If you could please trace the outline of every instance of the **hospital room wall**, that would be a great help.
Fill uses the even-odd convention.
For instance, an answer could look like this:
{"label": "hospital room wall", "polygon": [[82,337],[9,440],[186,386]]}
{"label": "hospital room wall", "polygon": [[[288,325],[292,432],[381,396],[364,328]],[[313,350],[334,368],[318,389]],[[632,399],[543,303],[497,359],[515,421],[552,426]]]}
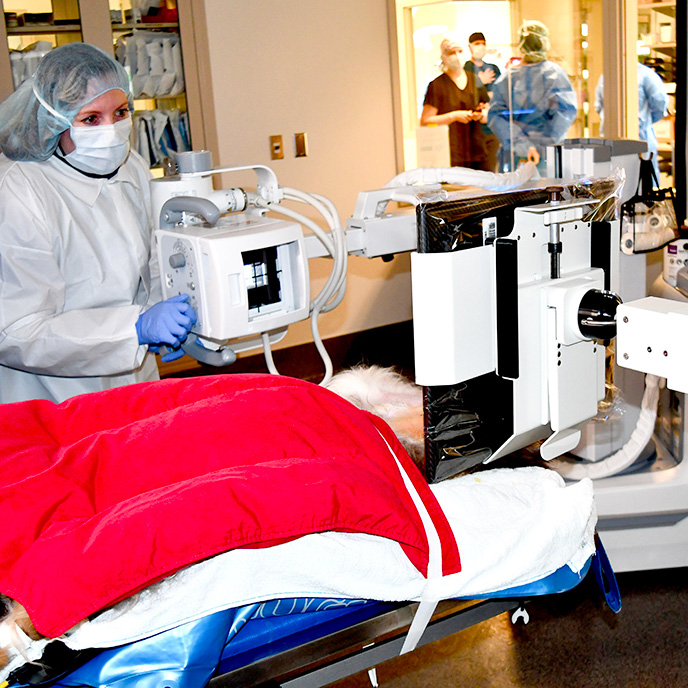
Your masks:
{"label": "hospital room wall", "polygon": [[[380,188],[396,174],[394,123],[387,10],[386,0],[346,0],[338,3],[319,0],[252,0],[204,0],[209,62],[206,67],[210,77],[207,91],[212,93],[217,141],[210,140],[216,165],[233,166],[262,163],[274,169],[280,185],[325,195],[334,202],[344,223],[352,213],[359,190]],[[326,338],[408,320],[411,316],[410,262],[406,254],[389,263],[357,257],[350,257],[346,300],[337,309],[320,317],[321,334]],[[312,340],[308,321],[290,327],[288,336],[279,346],[292,346]],[[313,291],[322,287],[332,263],[326,259],[310,260]],[[305,131],[308,141],[308,157],[294,157],[293,134]],[[284,160],[270,160],[269,136],[283,136]],[[255,176],[224,175],[222,186],[253,185]],[[306,206],[291,206],[303,212]]]}

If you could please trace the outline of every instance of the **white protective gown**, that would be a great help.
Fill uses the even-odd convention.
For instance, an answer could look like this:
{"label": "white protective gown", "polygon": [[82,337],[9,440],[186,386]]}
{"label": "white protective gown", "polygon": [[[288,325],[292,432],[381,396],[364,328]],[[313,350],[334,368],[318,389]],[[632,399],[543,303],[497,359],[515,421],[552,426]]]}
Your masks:
{"label": "white protective gown", "polygon": [[151,174],[142,159],[133,152],[112,179],[93,179],[80,173],[54,157],[45,162],[14,162],[0,155],[0,403],[40,398],[59,402],[78,394],[101,390],[141,381],[159,379],[155,357],[139,344],[134,323],[148,306],[162,300],[155,254],[151,255],[153,226],[148,181]]}

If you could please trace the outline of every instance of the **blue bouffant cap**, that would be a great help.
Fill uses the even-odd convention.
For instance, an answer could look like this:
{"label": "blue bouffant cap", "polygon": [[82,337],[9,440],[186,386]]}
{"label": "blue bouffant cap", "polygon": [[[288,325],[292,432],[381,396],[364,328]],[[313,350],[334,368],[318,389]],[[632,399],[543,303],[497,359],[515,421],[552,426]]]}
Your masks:
{"label": "blue bouffant cap", "polygon": [[131,92],[129,76],[123,67],[104,51],[92,45],[81,43],[70,43],[50,51],[40,62],[35,74],[24,83],[0,105],[0,149],[9,159],[40,161],[48,159],[57,148],[60,134],[69,128],[76,115],[82,107],[107,91],[118,89],[124,92],[128,98],[129,106],[133,111],[133,97]]}

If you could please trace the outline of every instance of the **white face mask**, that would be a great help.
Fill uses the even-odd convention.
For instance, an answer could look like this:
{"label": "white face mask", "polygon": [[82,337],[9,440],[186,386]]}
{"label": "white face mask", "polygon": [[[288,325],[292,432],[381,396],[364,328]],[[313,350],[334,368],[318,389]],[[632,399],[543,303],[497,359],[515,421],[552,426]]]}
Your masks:
{"label": "white face mask", "polygon": [[132,129],[132,117],[128,117],[110,125],[84,126],[70,126],[70,134],[75,150],[65,156],[66,160],[77,169],[84,172],[100,175],[106,175],[115,172],[125,161],[129,153],[130,147],[129,136]]}
{"label": "white face mask", "polygon": [[475,45],[477,46],[471,47],[472,57],[478,60],[482,60],[486,53],[487,49],[485,45]]}
{"label": "white face mask", "polygon": [[444,63],[446,68],[450,71],[457,72],[462,71],[463,67],[462,62],[460,56],[455,53],[454,54],[448,55],[444,57]]}

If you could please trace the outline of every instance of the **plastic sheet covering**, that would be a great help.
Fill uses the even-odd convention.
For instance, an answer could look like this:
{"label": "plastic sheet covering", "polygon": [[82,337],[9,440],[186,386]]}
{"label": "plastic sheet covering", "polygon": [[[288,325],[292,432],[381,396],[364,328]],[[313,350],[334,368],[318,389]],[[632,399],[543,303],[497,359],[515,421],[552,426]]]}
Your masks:
{"label": "plastic sheet covering", "polygon": [[133,33],[119,38],[115,50],[117,60],[124,66],[129,69],[132,76],[132,85],[135,98],[157,98],[181,95],[185,88],[180,39],[176,33],[169,33],[137,30]]}
{"label": "plastic sheet covering", "polygon": [[595,422],[602,423],[621,418],[626,413],[626,403],[622,392],[619,387],[614,384],[614,376],[616,352],[616,340],[614,340],[606,346],[605,357],[605,395],[598,405],[598,413],[592,420]]}
{"label": "plastic sheet covering", "polygon": [[674,190],[670,187],[655,188],[659,183],[651,160],[641,159],[639,178],[635,194],[621,205],[621,250],[628,255],[653,251],[661,248],[679,238],[680,234],[676,215]]}
{"label": "plastic sheet covering", "polygon": [[515,208],[548,202],[549,194],[544,187],[497,194],[468,195],[464,193],[442,191],[419,195],[422,203],[417,206],[418,253],[440,253],[466,249],[484,245],[482,220],[491,216],[502,215],[507,218],[504,222],[498,222],[498,226],[508,229],[509,234],[513,226],[513,217]]}
{"label": "plastic sheet covering", "polygon": [[391,188],[419,184],[432,184],[443,183],[470,186],[498,191],[504,191],[518,187],[533,179],[540,179],[535,163],[529,162],[522,165],[515,171],[507,173],[497,173],[460,167],[440,168],[421,168],[401,173],[388,182],[384,187]]}
{"label": "plastic sheet covering", "polygon": [[654,433],[658,407],[660,390],[665,384],[665,379],[647,373],[645,377],[645,388],[641,404],[641,408],[637,424],[626,443],[620,449],[601,460],[594,462],[579,460],[568,457],[554,460],[553,465],[558,472],[568,480],[578,480],[588,477],[592,479],[599,479],[623,473],[638,461]]}
{"label": "plastic sheet covering", "polygon": [[138,642],[104,651],[83,666],[77,669],[59,682],[55,686],[117,686],[121,688],[161,688],[199,688],[208,682],[218,663],[228,635],[228,630],[245,621],[242,617],[246,614],[245,607],[217,613]]}
{"label": "plastic sheet covering", "polygon": [[[571,181],[544,179],[531,181],[515,189],[500,193],[481,192],[475,190],[422,189],[416,194],[417,216],[419,220],[419,252],[446,252],[483,244],[485,240],[482,233],[482,219],[496,214],[505,213],[513,216],[514,208],[549,202],[551,188],[560,187],[562,201],[589,201],[590,205],[582,220],[588,222],[609,221],[618,218],[620,198],[625,182],[624,170],[617,168],[611,175],[601,178],[583,178]],[[508,234],[513,223],[505,223],[500,231],[500,236]]]}
{"label": "plastic sheet covering", "polygon": [[308,602],[308,600],[275,600],[259,606],[267,611],[256,610],[250,621],[242,629],[225,647],[217,673],[221,674],[244,666],[259,659],[272,656],[277,652],[281,652],[322,637],[327,634],[371,618],[398,605],[394,603],[369,601],[343,600],[329,600],[324,606],[307,611],[316,613],[291,613],[272,615],[270,607],[277,603],[287,609],[294,603]]}
{"label": "plastic sheet covering", "polygon": [[[625,183],[625,171],[618,167],[607,177],[570,180],[549,179],[541,178],[534,163],[524,163],[515,172],[495,173],[456,167],[450,168],[421,168],[401,173],[389,181],[384,187],[395,189],[391,196],[392,201],[417,205],[474,199],[475,203],[486,196],[502,193],[537,191],[541,194],[534,202],[545,202],[549,197],[545,190],[554,186],[561,187],[563,201],[590,200],[590,208],[584,221],[608,221],[618,217],[621,196]],[[508,196],[508,203],[512,204],[516,202],[517,197]],[[522,197],[526,206],[529,199]],[[380,211],[386,206],[386,200]]]}
{"label": "plastic sheet covering", "polygon": [[17,89],[23,82],[34,74],[39,62],[53,47],[49,41],[38,41],[18,50],[10,50],[10,61],[14,88]]}
{"label": "plastic sheet covering", "polygon": [[176,153],[190,150],[190,138],[188,122],[188,114],[175,109],[169,110],[160,109],[152,111],[144,111],[135,113],[133,117],[133,144],[135,149],[146,161],[150,167],[162,165],[166,157],[174,157]]}

